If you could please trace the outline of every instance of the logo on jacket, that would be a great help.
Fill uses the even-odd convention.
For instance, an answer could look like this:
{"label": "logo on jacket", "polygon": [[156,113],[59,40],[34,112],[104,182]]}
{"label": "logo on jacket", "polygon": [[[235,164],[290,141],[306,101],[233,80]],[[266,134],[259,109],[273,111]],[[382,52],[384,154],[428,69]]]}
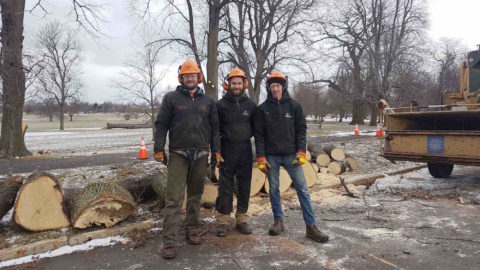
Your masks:
{"label": "logo on jacket", "polygon": [[245,110],[242,114],[242,115],[247,116],[249,116],[248,112]]}
{"label": "logo on jacket", "polygon": [[286,118],[292,118],[292,116],[287,112],[285,115]]}

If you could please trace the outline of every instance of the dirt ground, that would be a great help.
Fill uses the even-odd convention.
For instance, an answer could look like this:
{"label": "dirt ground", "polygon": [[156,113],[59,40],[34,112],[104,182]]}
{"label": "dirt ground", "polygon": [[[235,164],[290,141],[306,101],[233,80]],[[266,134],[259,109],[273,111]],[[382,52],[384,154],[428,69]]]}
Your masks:
{"label": "dirt ground", "polygon": [[133,249],[126,245],[119,245],[42,260],[10,269],[23,269],[31,267],[37,269],[476,269],[480,261],[480,230],[478,223],[480,208],[475,200],[463,198],[480,193],[480,168],[457,167],[454,171],[454,177],[450,179],[432,179],[426,169],[402,175],[387,177],[368,187],[360,186],[351,189],[359,198],[344,197],[342,189],[327,191],[337,194],[330,197],[326,196],[312,200],[318,226],[331,237],[329,243],[321,245],[307,239],[297,200],[284,200],[284,211],[287,231],[283,236],[269,237],[266,232],[272,221],[271,213],[267,210],[252,216],[251,220],[254,230],[252,235],[246,236],[233,232],[226,238],[219,238],[214,235],[214,219],[209,216],[212,210],[203,210],[204,243],[200,246],[187,246],[181,234],[179,241],[179,253],[176,259],[168,261],[163,260],[158,253],[160,242],[159,230],[152,231],[147,241],[140,247]]}

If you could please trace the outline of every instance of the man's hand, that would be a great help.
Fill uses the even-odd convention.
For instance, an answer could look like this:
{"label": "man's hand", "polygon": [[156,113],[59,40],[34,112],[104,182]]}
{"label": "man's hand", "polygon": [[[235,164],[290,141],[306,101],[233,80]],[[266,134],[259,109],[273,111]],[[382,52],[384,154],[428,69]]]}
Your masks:
{"label": "man's hand", "polygon": [[222,156],[221,157],[221,153],[216,153],[211,155],[211,163],[212,167],[214,165],[218,168],[220,168],[221,164],[222,162],[223,164],[224,160]]}
{"label": "man's hand", "polygon": [[298,151],[296,155],[296,157],[292,162],[294,166],[300,166],[306,163],[306,153],[303,151]]}
{"label": "man's hand", "polygon": [[267,160],[266,160],[265,156],[258,156],[257,161],[257,168],[265,174],[268,175],[269,171],[270,171],[271,167]]}
{"label": "man's hand", "polygon": [[161,162],[165,165],[167,165],[168,162],[167,157],[164,153],[165,152],[162,151],[154,153],[154,157],[155,161],[160,162]]}

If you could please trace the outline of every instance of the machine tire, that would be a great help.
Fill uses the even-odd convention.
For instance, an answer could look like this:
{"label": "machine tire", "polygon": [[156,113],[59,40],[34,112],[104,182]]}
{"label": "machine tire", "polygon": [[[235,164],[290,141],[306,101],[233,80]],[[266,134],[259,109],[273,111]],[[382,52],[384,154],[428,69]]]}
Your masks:
{"label": "machine tire", "polygon": [[435,178],[446,178],[450,177],[454,167],[454,164],[445,164],[431,163],[427,163],[427,166],[430,174]]}

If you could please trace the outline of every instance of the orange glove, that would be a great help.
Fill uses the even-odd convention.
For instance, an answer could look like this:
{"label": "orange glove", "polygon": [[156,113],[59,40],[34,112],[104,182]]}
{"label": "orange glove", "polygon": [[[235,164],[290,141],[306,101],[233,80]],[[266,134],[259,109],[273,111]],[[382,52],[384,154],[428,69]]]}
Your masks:
{"label": "orange glove", "polygon": [[158,152],[154,153],[154,157],[155,161],[164,163],[164,165],[167,165],[167,159],[163,151]]}
{"label": "orange glove", "polygon": [[296,155],[296,157],[292,162],[294,166],[300,166],[306,163],[306,153],[303,151],[298,151]]}
{"label": "orange glove", "polygon": [[[223,157],[222,159],[221,153],[215,153],[215,159],[214,157],[215,165],[218,168],[220,168],[222,162],[223,164],[224,160]],[[212,156],[213,158],[213,155]]]}
{"label": "orange glove", "polygon": [[271,168],[270,164],[268,162],[265,157],[266,156],[258,156],[257,161],[257,168],[263,172],[264,174],[268,175],[269,171]]}

